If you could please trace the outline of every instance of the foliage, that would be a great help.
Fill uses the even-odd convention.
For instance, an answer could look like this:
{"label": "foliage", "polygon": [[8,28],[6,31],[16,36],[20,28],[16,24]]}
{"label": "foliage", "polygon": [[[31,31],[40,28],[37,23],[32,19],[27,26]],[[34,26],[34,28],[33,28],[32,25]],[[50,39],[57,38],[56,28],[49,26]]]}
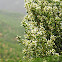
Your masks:
{"label": "foliage", "polygon": [[61,60],[62,56],[56,57],[58,56],[50,56],[48,57],[40,58],[36,58],[31,61],[34,62],[62,62],[62,58]]}
{"label": "foliage", "polygon": [[44,56],[46,57],[36,58],[31,59],[33,60],[28,60],[26,59],[22,61],[20,59],[20,62],[62,62],[62,55],[58,56],[55,55],[51,56],[46,56],[48,57]]}
{"label": "foliage", "polygon": [[61,6],[62,8],[62,2],[59,0],[25,0],[25,7],[27,10],[27,14],[22,23],[23,27],[24,25],[25,30],[25,34],[24,37],[26,38],[21,40],[20,37],[21,39],[20,35],[18,38],[19,38],[21,43],[24,44],[25,47],[23,51],[24,55],[25,55],[24,58],[35,58],[40,57],[49,56],[53,54],[54,55],[58,55],[58,53],[55,53],[55,50],[60,53],[61,51],[62,46],[61,42],[62,38],[61,39],[62,33],[61,24],[60,24],[62,20],[62,11]]}

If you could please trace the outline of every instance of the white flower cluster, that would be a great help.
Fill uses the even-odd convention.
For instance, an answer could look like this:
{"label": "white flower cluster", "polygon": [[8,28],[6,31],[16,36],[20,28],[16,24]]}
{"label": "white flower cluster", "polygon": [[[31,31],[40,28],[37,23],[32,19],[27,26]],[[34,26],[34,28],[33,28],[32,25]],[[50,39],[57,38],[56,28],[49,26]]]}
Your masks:
{"label": "white flower cluster", "polygon": [[52,11],[52,7],[48,6],[46,6],[45,5],[44,10],[45,12],[49,11],[47,12]]}
{"label": "white flower cluster", "polygon": [[[59,0],[55,0],[51,1],[52,0],[48,1],[50,0],[25,0],[25,7],[27,10],[27,14],[22,23],[23,27],[24,25],[25,31],[25,36],[24,34],[25,39],[22,40],[22,44],[26,45],[25,46],[24,50],[23,51],[24,55],[25,54],[24,58],[34,58],[46,56],[53,54],[55,54],[55,50],[53,46],[54,44],[55,46],[55,43],[56,39],[60,33],[59,34],[60,30],[60,23],[62,11],[60,10],[61,8]],[[56,3],[59,3],[57,6]],[[57,34],[57,37],[56,36]]]}
{"label": "white flower cluster", "polygon": [[[29,21],[29,23],[27,23],[27,24],[23,22],[23,25],[27,26],[25,28],[26,28],[25,37],[26,39],[23,40],[22,42],[23,42],[23,44],[25,45],[26,48],[24,48],[23,52],[26,56],[31,58],[31,57],[41,57],[41,56],[46,56],[46,55],[49,55],[50,53],[48,54],[48,51],[51,51],[52,48],[53,48],[53,45],[55,45],[54,40],[55,40],[55,37],[54,36],[51,36],[50,40],[47,41],[45,33],[46,34],[46,31],[45,31],[44,27],[41,26],[39,29],[36,25],[36,22],[33,22],[33,21]],[[26,58],[25,56],[24,58]],[[26,24],[26,25],[25,24]]]}

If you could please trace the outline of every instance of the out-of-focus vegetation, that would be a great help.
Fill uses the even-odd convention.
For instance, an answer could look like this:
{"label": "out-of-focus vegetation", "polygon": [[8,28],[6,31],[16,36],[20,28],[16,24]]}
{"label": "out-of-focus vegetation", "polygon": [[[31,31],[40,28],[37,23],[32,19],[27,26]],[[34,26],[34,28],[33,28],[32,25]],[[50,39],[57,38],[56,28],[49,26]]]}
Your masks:
{"label": "out-of-focus vegetation", "polygon": [[[24,55],[22,54],[22,48],[23,48],[23,45],[19,45],[19,43],[18,43],[16,38],[17,35],[22,35],[23,36],[23,31],[24,31],[23,27],[20,26],[20,23],[21,23],[23,17],[25,17],[22,14],[19,14],[19,13],[9,13],[9,12],[0,11],[0,58],[1,59],[0,62],[7,62],[8,61],[8,62],[16,62],[19,61],[20,59],[22,59],[22,55]],[[9,61],[8,60],[9,60]],[[10,61],[11,60],[11,61]]]}

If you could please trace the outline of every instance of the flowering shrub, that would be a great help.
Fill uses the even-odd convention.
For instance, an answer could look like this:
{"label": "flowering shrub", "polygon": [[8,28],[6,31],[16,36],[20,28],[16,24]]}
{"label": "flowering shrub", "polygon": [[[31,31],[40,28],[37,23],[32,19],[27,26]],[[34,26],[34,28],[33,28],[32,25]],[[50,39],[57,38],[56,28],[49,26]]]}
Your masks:
{"label": "flowering shrub", "polygon": [[27,14],[24,19],[22,23],[23,27],[24,25],[25,31],[25,36],[24,34],[25,39],[23,39],[20,41],[23,45],[24,43],[25,49],[24,47],[23,53],[25,54],[24,58],[35,58],[39,57],[48,56],[52,54],[56,55],[54,54],[57,54],[54,52],[61,52],[62,44],[62,34],[61,30],[62,32],[61,25],[62,24],[60,24],[62,20],[62,2],[59,0],[25,0],[25,7],[27,10]]}

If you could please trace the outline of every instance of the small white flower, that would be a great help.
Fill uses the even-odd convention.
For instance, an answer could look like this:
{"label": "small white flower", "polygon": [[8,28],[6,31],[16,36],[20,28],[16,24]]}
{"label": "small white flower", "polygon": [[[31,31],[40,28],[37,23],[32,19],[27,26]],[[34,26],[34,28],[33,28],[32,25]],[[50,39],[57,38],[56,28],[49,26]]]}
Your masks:
{"label": "small white flower", "polygon": [[59,20],[60,22],[60,18],[58,17],[56,17],[55,20]]}
{"label": "small white flower", "polygon": [[55,53],[55,56],[59,56],[59,53]]}
{"label": "small white flower", "polygon": [[53,35],[52,34],[50,38],[52,39],[50,40],[55,40],[55,36]]}
{"label": "small white flower", "polygon": [[55,54],[55,49],[51,49],[53,50],[50,50],[50,53]]}
{"label": "small white flower", "polygon": [[23,56],[24,60],[26,57],[27,56]]}
{"label": "small white flower", "polygon": [[48,6],[46,6],[44,7],[44,11],[48,12],[46,11],[52,11],[52,7]]}
{"label": "small white flower", "polygon": [[39,10],[41,9],[41,8],[40,6],[35,9]]}
{"label": "small white flower", "polygon": [[41,31],[36,33],[39,35],[42,35],[42,32]]}
{"label": "small white flower", "polygon": [[61,7],[62,5],[62,0],[60,3]]}
{"label": "small white flower", "polygon": [[23,50],[24,54],[27,50],[25,49]]}

